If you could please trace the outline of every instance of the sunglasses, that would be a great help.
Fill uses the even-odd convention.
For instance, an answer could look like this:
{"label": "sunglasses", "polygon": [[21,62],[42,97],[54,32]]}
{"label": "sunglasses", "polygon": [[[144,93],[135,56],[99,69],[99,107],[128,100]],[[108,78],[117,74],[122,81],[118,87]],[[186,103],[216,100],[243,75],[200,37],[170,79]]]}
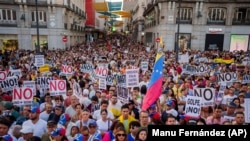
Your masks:
{"label": "sunglasses", "polygon": [[117,136],[121,136],[125,137],[127,135],[125,134],[117,134]]}

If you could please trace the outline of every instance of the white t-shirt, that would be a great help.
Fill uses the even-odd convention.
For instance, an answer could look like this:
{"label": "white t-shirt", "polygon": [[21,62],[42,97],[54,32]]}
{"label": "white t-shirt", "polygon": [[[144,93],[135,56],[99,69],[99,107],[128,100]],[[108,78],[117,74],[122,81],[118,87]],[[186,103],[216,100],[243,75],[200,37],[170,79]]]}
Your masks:
{"label": "white t-shirt", "polygon": [[97,120],[97,124],[99,131],[104,132],[108,131],[108,130],[111,126],[112,125],[112,121],[111,120],[103,121],[102,119],[98,119],[100,120]]}
{"label": "white t-shirt", "polygon": [[[93,118],[97,120],[101,119],[101,110],[96,110],[93,115]],[[107,118],[114,119],[114,116],[112,112],[108,111]]]}
{"label": "white t-shirt", "polygon": [[31,120],[29,120],[25,121],[22,125],[22,127],[27,126],[32,127],[33,129],[33,136],[37,136],[40,137],[47,132],[47,122],[41,119],[39,119],[34,125]]}
{"label": "white t-shirt", "polygon": [[47,113],[47,111],[42,111],[44,112],[40,113],[39,118],[45,121],[49,121],[48,120],[50,114]]}

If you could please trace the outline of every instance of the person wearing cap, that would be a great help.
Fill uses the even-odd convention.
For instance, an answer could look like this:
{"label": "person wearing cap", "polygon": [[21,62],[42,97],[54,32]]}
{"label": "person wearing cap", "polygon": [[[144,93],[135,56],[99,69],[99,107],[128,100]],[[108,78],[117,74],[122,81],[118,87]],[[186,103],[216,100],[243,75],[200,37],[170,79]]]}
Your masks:
{"label": "person wearing cap", "polygon": [[47,132],[42,135],[41,140],[42,141],[48,141],[52,140],[51,137],[50,133],[56,129],[57,127],[57,126],[56,122],[52,121],[48,121],[47,124]]}
{"label": "person wearing cap", "polygon": [[48,121],[51,121],[52,120],[56,122],[57,124],[59,122],[60,118],[63,113],[63,107],[61,106],[55,106],[54,111],[55,112],[52,112],[49,116]]}
{"label": "person wearing cap", "polygon": [[232,101],[233,102],[228,103],[226,110],[227,111],[223,111],[222,113],[222,117],[226,120],[232,121],[235,117],[235,110],[237,105]]}
{"label": "person wearing cap", "polygon": [[46,124],[47,126],[47,122],[41,119],[39,119],[40,109],[40,108],[36,106],[32,106],[30,112],[29,117],[30,119],[26,121],[22,124],[22,127],[24,127],[28,126],[33,128],[34,130],[33,135],[36,136],[40,137],[45,133],[46,133],[47,128]]}
{"label": "person wearing cap", "polygon": [[17,140],[20,141],[26,141],[30,139],[33,135],[33,133],[34,129],[32,127],[28,126],[23,126],[21,130],[19,131],[22,133],[22,137]]}
{"label": "person wearing cap", "polygon": [[10,135],[6,134],[8,135],[1,136],[0,139],[2,141],[13,141],[13,139]]}
{"label": "person wearing cap", "polygon": [[167,100],[166,107],[166,111],[163,112],[161,116],[162,121],[165,122],[166,122],[166,118],[170,115],[171,115],[176,118],[177,118],[178,114],[178,112],[174,109],[175,105],[174,101],[173,100],[169,100],[168,102]]}
{"label": "person wearing cap", "polygon": [[50,133],[52,134],[50,134],[53,140],[56,141],[68,141],[67,137],[65,136],[66,134],[66,130],[63,128],[56,128],[55,130]]}
{"label": "person wearing cap", "polygon": [[90,137],[89,137],[88,141],[101,141],[102,138],[99,130],[98,129],[96,121],[94,121],[94,120],[90,122],[88,126],[89,130]]}

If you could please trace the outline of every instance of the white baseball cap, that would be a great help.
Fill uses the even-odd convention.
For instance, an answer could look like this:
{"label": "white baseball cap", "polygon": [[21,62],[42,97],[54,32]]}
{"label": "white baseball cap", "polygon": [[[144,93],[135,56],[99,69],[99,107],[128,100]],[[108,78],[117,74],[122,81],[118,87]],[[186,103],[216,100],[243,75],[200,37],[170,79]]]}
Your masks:
{"label": "white baseball cap", "polygon": [[89,95],[89,90],[88,89],[84,89],[83,91],[83,95]]}
{"label": "white baseball cap", "polygon": [[33,128],[29,126],[23,126],[21,130],[19,131],[24,134],[33,133]]}

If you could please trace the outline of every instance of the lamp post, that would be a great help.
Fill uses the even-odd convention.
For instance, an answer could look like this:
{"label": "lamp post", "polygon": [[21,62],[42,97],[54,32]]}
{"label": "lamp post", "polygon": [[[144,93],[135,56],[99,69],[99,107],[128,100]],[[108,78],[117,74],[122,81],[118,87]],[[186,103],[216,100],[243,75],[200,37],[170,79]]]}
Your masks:
{"label": "lamp post", "polygon": [[35,0],[36,12],[36,22],[37,36],[37,40],[36,51],[39,55],[40,51],[40,46],[39,33],[39,24],[38,11],[38,2],[37,1],[39,0]]}
{"label": "lamp post", "polygon": [[177,41],[175,49],[176,57],[175,55],[176,59],[175,57],[176,61],[177,62],[178,62],[179,48],[179,41],[180,27],[180,16],[181,4],[181,0],[178,0],[178,6],[179,4],[178,9],[177,22],[178,20],[177,25]]}

